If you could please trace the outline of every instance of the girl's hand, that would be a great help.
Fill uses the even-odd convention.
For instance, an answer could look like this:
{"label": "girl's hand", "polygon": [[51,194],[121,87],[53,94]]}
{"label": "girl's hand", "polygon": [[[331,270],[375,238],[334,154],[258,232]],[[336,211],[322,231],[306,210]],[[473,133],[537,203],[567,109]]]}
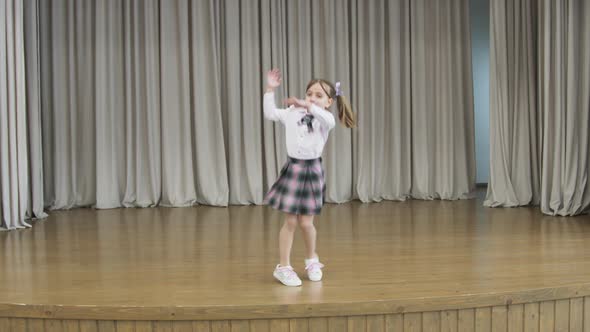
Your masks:
{"label": "girl's hand", "polygon": [[280,86],[281,82],[281,74],[279,70],[275,68],[275,69],[270,70],[267,74],[267,91],[269,90],[273,90],[279,86]]}
{"label": "girl's hand", "polygon": [[310,104],[304,100],[293,97],[289,97],[284,101],[288,106],[295,105],[295,106],[308,109],[310,106]]}

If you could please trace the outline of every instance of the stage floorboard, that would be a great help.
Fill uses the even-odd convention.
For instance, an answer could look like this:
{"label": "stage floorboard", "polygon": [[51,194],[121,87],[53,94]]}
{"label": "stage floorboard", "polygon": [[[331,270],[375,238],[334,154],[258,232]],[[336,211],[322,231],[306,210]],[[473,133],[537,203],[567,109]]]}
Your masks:
{"label": "stage floorboard", "polygon": [[[165,324],[192,324],[191,331],[206,323],[209,331],[219,326],[232,330],[235,324],[247,324],[245,331],[273,331],[284,321],[290,331],[338,330],[339,323],[350,331],[361,325],[368,331],[374,318],[378,327],[420,325],[419,332],[431,323],[442,331],[444,324],[474,326],[482,318],[487,325],[500,318],[508,324],[515,317],[524,330],[530,309],[539,327],[551,310],[550,324],[557,329],[561,315],[567,316],[568,326],[590,322],[590,220],[587,216],[564,218],[541,215],[539,208],[484,208],[481,191],[477,199],[457,201],[422,201],[328,204],[316,221],[318,232],[318,252],[325,265],[323,281],[314,283],[303,278],[303,287],[287,288],[273,279],[272,272],[278,261],[278,233],[282,223],[281,214],[265,206],[166,208],[56,211],[30,229],[0,233],[0,329],[23,325],[26,332],[36,324],[42,326],[75,322],[81,331],[85,320],[99,331],[101,324],[111,321],[115,332],[123,321],[134,325],[149,321]],[[304,277],[304,245],[299,229],[295,241],[292,264],[300,276]]]}

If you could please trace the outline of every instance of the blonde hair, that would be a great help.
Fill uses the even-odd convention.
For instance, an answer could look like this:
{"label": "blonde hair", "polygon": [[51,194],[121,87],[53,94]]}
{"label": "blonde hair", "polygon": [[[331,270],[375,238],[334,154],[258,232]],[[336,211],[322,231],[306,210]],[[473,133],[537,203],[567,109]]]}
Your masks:
{"label": "blonde hair", "polygon": [[341,95],[336,95],[336,89],[332,83],[324,79],[313,79],[307,84],[306,92],[312,86],[319,83],[322,88],[329,98],[336,99],[339,121],[340,119],[341,124],[348,128],[354,128],[356,124],[355,114],[353,113],[351,105],[345,96]]}

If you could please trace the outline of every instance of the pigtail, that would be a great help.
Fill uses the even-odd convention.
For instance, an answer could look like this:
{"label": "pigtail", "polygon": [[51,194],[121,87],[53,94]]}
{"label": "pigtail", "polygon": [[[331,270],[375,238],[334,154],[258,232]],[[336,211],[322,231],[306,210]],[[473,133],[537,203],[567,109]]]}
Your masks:
{"label": "pigtail", "polygon": [[336,97],[337,107],[339,120],[345,127],[350,128],[354,128],[356,125],[356,121],[355,116],[352,110],[352,108],[349,102],[345,96],[340,95]]}

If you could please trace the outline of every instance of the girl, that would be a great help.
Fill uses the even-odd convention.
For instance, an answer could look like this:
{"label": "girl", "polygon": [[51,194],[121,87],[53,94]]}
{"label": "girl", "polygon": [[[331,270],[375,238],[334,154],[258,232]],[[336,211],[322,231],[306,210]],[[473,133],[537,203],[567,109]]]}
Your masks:
{"label": "girl", "polygon": [[276,109],[273,90],[281,84],[281,76],[278,68],[267,73],[267,87],[263,102],[264,114],[267,119],[280,122],[285,126],[288,160],[282,169],[278,178],[265,197],[265,202],[276,209],[285,212],[285,221],[279,235],[280,263],[274,270],[273,276],[286,286],[299,286],[303,283],[290,265],[290,253],[296,228],[299,224],[304,236],[307,251],[305,265],[309,280],[318,281],[322,279],[322,269],[324,265],[320,263],[316,250],[316,230],[313,223],[313,216],[320,214],[324,199],[325,187],[321,155],[330,130],[335,127],[335,118],[328,109],[335,99],[337,104],[339,118],[344,126],[351,128],[355,126],[354,116],[349,103],[342,95],[339,82],[334,86],[324,79],[314,79],[307,84],[305,101],[292,97],[285,99],[289,109]]}

